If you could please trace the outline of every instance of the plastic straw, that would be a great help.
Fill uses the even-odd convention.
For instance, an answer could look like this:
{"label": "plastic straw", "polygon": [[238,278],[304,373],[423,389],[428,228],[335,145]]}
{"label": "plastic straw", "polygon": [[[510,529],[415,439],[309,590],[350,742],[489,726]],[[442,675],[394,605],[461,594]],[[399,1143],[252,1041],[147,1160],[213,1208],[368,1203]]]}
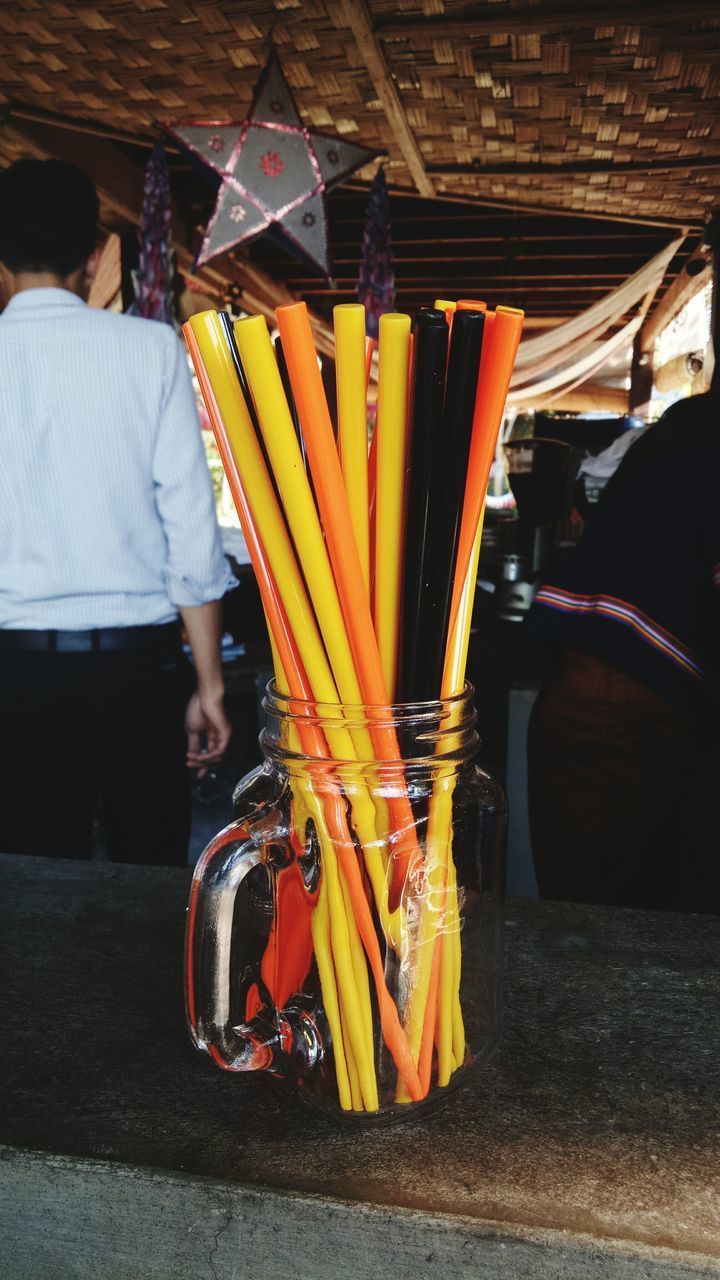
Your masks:
{"label": "plastic straw", "polygon": [[333,312],[336,356],[336,375],[339,449],[342,469],[359,557],[369,599],[370,577],[367,416],[366,403],[367,370],[365,328],[365,308],[360,304],[343,304],[335,307]]}
{"label": "plastic straw", "polygon": [[265,319],[260,314],[235,322],[234,332],[242,363],[246,371],[262,434],[310,597],[313,604],[342,703],[357,705],[363,701],[327,549],[297,440]]}
{"label": "plastic straw", "polygon": [[250,508],[304,670],[309,682],[308,697],[331,703],[339,701],[337,689],[282,515],[240,384],[224,332],[216,311],[208,311],[194,315],[188,324],[194,336],[207,372],[244,493]]}
{"label": "plastic straw", "polygon": [[[316,647],[323,650],[303,588],[296,592],[293,575],[282,554],[287,537],[241,391],[221,325],[215,312],[206,312],[192,318],[188,325],[212,385],[213,399],[229,436],[229,445],[247,499],[252,493],[251,513],[265,549],[269,545],[263,535],[262,523],[267,532],[279,572],[272,575],[282,595],[282,581],[289,592],[287,601],[282,597],[286,612],[302,612],[292,630],[296,638],[305,640],[310,660],[306,666],[317,674],[323,687],[334,688],[326,659],[324,668]],[[324,808],[312,793],[307,796],[321,841],[327,831],[328,857],[337,849],[354,905],[356,921],[361,934],[375,982],[383,1034],[395,1062],[413,1098],[420,1098],[420,1084],[396,1010],[386,988],[377,937],[363,889],[344,805],[339,796],[327,793]],[[323,758],[328,752],[319,730],[310,724],[299,726],[305,752],[315,758]],[[308,697],[337,704],[337,692],[323,696],[306,684],[302,691],[291,689],[293,696]],[[336,944],[342,947],[347,939],[340,922],[335,921]],[[354,987],[348,986],[345,998],[350,1001],[356,998]],[[352,1011],[348,1013],[356,1032],[359,1024]],[[294,659],[290,650],[287,663],[292,671]],[[344,978],[348,973],[346,959],[342,959]],[[304,600],[304,610],[299,606],[297,596]]]}
{"label": "plastic straw", "polygon": [[377,475],[377,416],[369,448],[368,461],[369,515],[370,582],[370,606],[372,615],[374,618],[375,606],[375,568],[376,546],[376,497]]}
{"label": "plastic straw", "polygon": [[483,351],[478,379],[473,427],[461,524],[452,590],[450,625],[452,630],[457,613],[478,525],[485,500],[490,469],[495,450],[511,376],[520,339],[524,314],[520,309],[497,306]]}
{"label": "plastic straw", "polygon": [[226,342],[228,351],[240,386],[245,404],[261,451],[267,468],[270,481],[275,491],[276,497],[280,498],[262,437],[259,430],[259,424],[247,381],[236,346],[233,334],[233,323],[226,311],[220,311],[215,313]]}
{"label": "plastic straw", "polygon": [[[445,639],[450,603],[450,578],[457,540],[460,507],[465,482],[484,325],[484,313],[460,307],[454,312],[441,441],[447,453],[444,459],[436,449],[433,461],[433,485],[428,513],[428,532],[415,655],[414,681],[406,686],[405,697],[411,701],[440,696],[445,658]],[[455,972],[455,950],[452,938],[445,936],[456,906],[452,852],[452,800],[455,778],[444,774],[435,780],[428,815],[425,867],[427,888],[419,919],[414,980],[405,1024],[411,1048],[423,1082],[429,1047],[438,1032],[438,1059],[445,1083],[452,1050],[451,1038],[452,1020],[445,1011],[436,1030],[440,971],[445,968],[443,992],[451,998]],[[442,649],[432,648],[438,632],[442,634]],[[404,1100],[404,1090],[400,1084],[397,1098]]]}
{"label": "plastic straw", "polygon": [[274,345],[275,353],[283,387],[292,419],[295,432],[305,468],[307,471],[307,459],[298,416],[292,395],[288,371],[281,340],[279,336],[275,340]]}
{"label": "plastic straw", "polygon": [[[324,875],[312,918],[312,935],[334,1044],[341,1107],[378,1109],[367,963],[372,973],[383,1034],[398,1070],[397,1100],[420,1100],[430,1089],[434,1049],[437,1053],[437,1084],[443,1087],[465,1059],[464,1027],[459,995],[461,960],[457,891],[452,846],[453,769],[440,764],[429,807],[422,877],[408,881],[409,869],[422,863],[408,793],[400,785],[387,805],[374,806],[355,750],[355,737],[363,760],[402,761],[387,705],[394,693],[397,662],[403,519],[408,509],[407,558],[416,540],[415,488],[406,489],[408,409],[420,420],[427,400],[419,345],[417,371],[411,367],[408,317],[382,318],[378,419],[372,451],[378,463],[375,487],[365,448],[365,411],[369,348],[355,319],[337,321],[339,434],[344,466],[341,470],[305,306],[298,303],[277,312],[287,367],[282,378],[263,322],[237,325],[240,354],[227,339],[228,319],[200,317],[191,335],[205,380],[210,415],[229,428],[224,442],[229,480],[239,494],[272,639],[275,670],[291,696],[337,705],[339,720],[322,731],[312,719],[290,727],[292,746],[318,761],[319,790],[312,777],[293,780],[293,822],[312,817],[321,845]],[[441,436],[429,465],[421,428],[414,443],[424,463],[427,534],[418,577],[424,588],[416,626],[422,663],[434,660],[424,688],[402,694],[402,701],[424,700],[458,690],[464,679],[478,561],[486,474],[476,517],[478,475],[486,458],[488,422],[481,423],[481,382],[497,397],[497,360],[492,361],[496,315],[480,315],[484,304],[464,299],[435,320],[448,354]],[[401,951],[409,982],[404,1031],[387,988],[370,899],[366,895],[353,838],[358,837],[381,920],[388,921],[384,860],[375,833],[376,813],[395,834],[392,865],[395,900],[404,889],[417,894],[418,923]],[[264,958],[266,983],[296,984],[294,965],[304,965],[307,945],[300,936],[286,969],[275,971],[272,936]],[[377,644],[368,596],[374,561],[368,545],[369,574],[357,544],[371,544],[373,487],[378,521],[375,557]],[[340,701],[369,705],[369,731],[344,727]],[[362,523],[350,457],[358,457],[366,483],[365,518]],[[495,426],[496,437],[516,348],[515,342]],[[288,520],[303,570],[301,577],[284,521]],[[438,359],[435,395],[442,401],[442,359]],[[522,318],[522,313],[501,307],[497,314]],[[335,775],[329,757],[346,761]],[[470,555],[465,554],[466,524],[471,534]],[[310,472],[306,475],[301,444],[305,443]],[[362,307],[340,309],[362,317]],[[308,621],[308,636],[297,628]]]}
{"label": "plastic straw", "polygon": [[365,343],[365,379],[366,395],[371,373],[373,353],[375,349],[375,341],[371,338],[366,338]]}
{"label": "plastic straw", "polygon": [[450,636],[445,659],[442,686],[442,697],[449,697],[460,692],[464,685],[479,560],[481,547],[483,524],[483,516],[481,515],[472,550],[470,562],[467,569],[459,606]]}
{"label": "plastic straw", "polygon": [[[258,586],[267,620],[273,654],[278,659],[274,664],[277,676],[279,663],[285,672],[290,671],[295,675],[295,696],[310,697],[311,693],[292,633],[288,624],[257,529],[207,371],[191,323],[186,323],[183,330],[210,419],[219,453],[236,508]],[[289,686],[284,686],[284,692],[290,692]]]}
{"label": "plastic straw", "polygon": [[[236,322],[235,332],[241,358],[248,372],[249,384],[291,532],[316,614],[341,701],[347,705],[359,705],[363,699],[323,535],[308,478],[303,469],[265,320],[261,315]],[[359,787],[353,801],[353,811],[362,845],[367,869],[386,936],[396,944],[400,920],[388,909],[386,880],[374,824],[375,811],[365,787]],[[374,755],[372,738],[366,728],[355,728],[351,736],[340,726],[329,733],[333,754],[344,760],[372,760]]]}
{"label": "plastic straw", "polygon": [[410,319],[406,314],[386,313],[379,318],[379,375],[376,431],[378,435],[376,497],[374,624],[388,697],[394,702],[399,648],[406,454],[407,450],[407,411]]}
{"label": "plastic straw", "polygon": [[412,421],[410,435],[409,464],[409,485],[404,546],[402,612],[402,637],[398,701],[411,701],[417,677],[416,664],[428,524],[428,508],[432,477],[432,464],[438,436],[441,432],[449,332],[444,313],[436,308],[418,311],[414,336],[415,350]]}
{"label": "plastic straw", "polygon": [[474,411],[476,385],[483,337],[484,317],[482,312],[456,311],[454,315],[441,431],[436,434],[431,465],[431,486],[428,504],[426,542],[422,570],[423,589],[420,599],[414,667],[411,680],[404,686],[404,695],[410,702],[439,698],[448,630],[452,568],[455,558]]}
{"label": "plastic straw", "polygon": [[[388,716],[388,699],[384,676],[364,585],[333,433],[316,359],[313,339],[305,304],[298,303],[277,309],[276,316],[282,337],[326,537],[350,638],[365,705],[378,708],[377,718],[369,723],[378,759],[402,763],[402,758],[396,735]],[[421,860],[411,805],[406,794],[400,787],[388,805],[398,835],[393,861],[393,906],[400,900],[410,867]]]}

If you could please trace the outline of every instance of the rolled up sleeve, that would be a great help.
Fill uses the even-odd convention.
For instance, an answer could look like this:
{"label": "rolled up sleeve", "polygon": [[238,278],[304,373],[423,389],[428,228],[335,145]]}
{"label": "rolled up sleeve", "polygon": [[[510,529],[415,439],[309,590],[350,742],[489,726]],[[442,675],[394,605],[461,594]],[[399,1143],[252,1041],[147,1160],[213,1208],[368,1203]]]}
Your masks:
{"label": "rolled up sleeve", "polygon": [[198,606],[220,598],[236,583],[222,550],[211,481],[203,444],[194,393],[183,346],[169,328],[163,331],[165,349],[163,398],[153,460],[155,496],[167,543],[166,586],[170,600],[177,608]]}

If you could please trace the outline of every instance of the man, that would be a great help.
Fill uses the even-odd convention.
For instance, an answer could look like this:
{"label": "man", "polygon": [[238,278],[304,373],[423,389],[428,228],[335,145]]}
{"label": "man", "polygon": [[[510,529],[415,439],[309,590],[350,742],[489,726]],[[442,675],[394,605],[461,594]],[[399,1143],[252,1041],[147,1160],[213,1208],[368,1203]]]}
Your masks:
{"label": "man", "polygon": [[720,399],[716,392],[677,403],[635,443],[605,489],[577,547],[560,574],[541,586],[527,621],[534,634],[563,647],[557,671],[540,694],[531,719],[528,743],[530,824],[538,882],[543,897],[640,907],[720,912],[720,829],[716,817],[718,688],[720,665],[720,508],[716,491],[720,469]]}
{"label": "man", "polygon": [[[221,597],[233,580],[220,546],[212,493],[185,354],[174,331],[162,324],[89,309],[85,303],[96,266],[97,195],[88,177],[71,164],[26,160],[0,172],[0,291],[8,300],[0,325],[0,851],[85,858],[92,854],[94,822],[101,813],[109,857],[115,861],[185,863],[190,821],[189,768],[204,768],[221,757],[229,740],[220,659]],[[195,664],[196,690],[181,645],[178,613],[189,638]]]}

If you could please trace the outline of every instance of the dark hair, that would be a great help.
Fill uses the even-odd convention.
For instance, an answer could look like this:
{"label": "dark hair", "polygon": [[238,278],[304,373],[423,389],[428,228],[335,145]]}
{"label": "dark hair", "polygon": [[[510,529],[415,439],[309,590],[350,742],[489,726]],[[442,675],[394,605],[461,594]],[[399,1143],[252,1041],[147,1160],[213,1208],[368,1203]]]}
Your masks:
{"label": "dark hair", "polygon": [[65,277],[85,263],[95,248],[98,213],[98,200],[94,185],[85,173],[74,165],[54,160],[41,161],[28,159],[15,162],[0,172],[0,261],[11,271],[51,271]]}

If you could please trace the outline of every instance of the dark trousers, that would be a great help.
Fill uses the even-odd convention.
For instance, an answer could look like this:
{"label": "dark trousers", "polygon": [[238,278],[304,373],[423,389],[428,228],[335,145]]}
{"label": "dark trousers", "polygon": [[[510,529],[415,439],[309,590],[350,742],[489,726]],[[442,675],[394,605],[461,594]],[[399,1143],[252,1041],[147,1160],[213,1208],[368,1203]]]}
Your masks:
{"label": "dark trousers", "polygon": [[168,627],[169,642],[153,648],[84,653],[0,651],[0,851],[88,859],[93,851],[93,828],[97,815],[102,818],[108,855],[112,861],[185,865],[190,827],[190,784],[185,762],[184,711],[193,686],[190,666],[183,654],[177,632]]}
{"label": "dark trousers", "polygon": [[528,738],[529,810],[533,855],[542,898],[649,908],[720,912],[720,831],[717,796],[717,755],[692,723],[661,698],[607,662],[588,655],[568,653],[556,675],[541,692],[532,713]]}

